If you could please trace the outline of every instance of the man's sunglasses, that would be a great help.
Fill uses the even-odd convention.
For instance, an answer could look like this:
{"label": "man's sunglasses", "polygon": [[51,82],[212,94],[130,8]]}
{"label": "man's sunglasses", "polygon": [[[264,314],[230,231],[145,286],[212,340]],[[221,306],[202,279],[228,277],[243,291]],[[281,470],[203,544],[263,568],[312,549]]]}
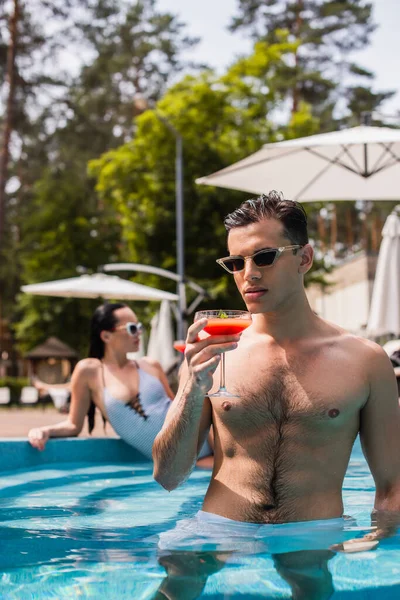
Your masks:
{"label": "man's sunglasses", "polygon": [[249,256],[231,256],[219,259],[215,261],[222,266],[225,270],[232,274],[242,271],[245,267],[246,260],[252,259],[255,265],[260,268],[265,267],[271,267],[276,261],[282,253],[288,250],[294,250],[302,248],[302,245],[291,245],[287,246],[261,250]]}
{"label": "man's sunglasses", "polygon": [[140,322],[136,323],[132,322],[128,322],[124,325],[118,326],[113,329],[113,331],[124,329],[128,332],[129,335],[134,336],[142,332],[143,326]]}

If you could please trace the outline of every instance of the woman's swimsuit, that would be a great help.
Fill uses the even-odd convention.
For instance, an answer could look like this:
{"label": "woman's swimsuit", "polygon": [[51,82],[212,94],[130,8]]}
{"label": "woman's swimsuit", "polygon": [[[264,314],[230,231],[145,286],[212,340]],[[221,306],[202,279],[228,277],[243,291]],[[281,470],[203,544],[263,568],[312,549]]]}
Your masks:
{"label": "woman's swimsuit", "polygon": [[[104,402],[109,421],[114,430],[124,441],[137,449],[148,458],[152,460],[152,448],[155,438],[163,426],[167,412],[170,406],[171,402],[161,382],[155,377],[139,367],[136,362],[139,381],[139,390],[137,398],[132,402],[126,403],[113,397],[104,385]],[[199,458],[213,454],[207,440],[199,452]],[[104,382],[104,370],[103,372],[103,384]]]}

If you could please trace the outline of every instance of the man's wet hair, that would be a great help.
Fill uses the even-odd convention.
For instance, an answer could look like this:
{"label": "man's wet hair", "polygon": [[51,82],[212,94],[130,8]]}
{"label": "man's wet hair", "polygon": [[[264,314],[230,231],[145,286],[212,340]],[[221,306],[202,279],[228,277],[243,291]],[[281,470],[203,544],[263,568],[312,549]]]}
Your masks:
{"label": "man's wet hair", "polygon": [[284,236],[290,240],[292,244],[304,245],[308,243],[307,218],[306,212],[299,202],[285,199],[282,193],[272,190],[267,194],[263,194],[257,197],[246,200],[235,210],[224,218],[224,224],[228,234],[232,229],[259,222],[264,219],[276,219],[282,223]]}

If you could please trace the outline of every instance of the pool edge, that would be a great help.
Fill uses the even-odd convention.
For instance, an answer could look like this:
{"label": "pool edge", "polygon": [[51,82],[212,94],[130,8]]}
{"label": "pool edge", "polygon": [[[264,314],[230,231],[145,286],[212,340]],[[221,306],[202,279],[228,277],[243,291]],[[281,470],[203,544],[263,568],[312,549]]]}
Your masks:
{"label": "pool edge", "polygon": [[110,439],[96,438],[92,439],[80,438],[66,438],[49,440],[44,451],[39,451],[33,448],[25,438],[0,438],[0,472],[12,471],[16,469],[27,468],[51,464],[82,462],[100,463],[121,462],[141,462],[150,460],[137,450],[120,439]]}

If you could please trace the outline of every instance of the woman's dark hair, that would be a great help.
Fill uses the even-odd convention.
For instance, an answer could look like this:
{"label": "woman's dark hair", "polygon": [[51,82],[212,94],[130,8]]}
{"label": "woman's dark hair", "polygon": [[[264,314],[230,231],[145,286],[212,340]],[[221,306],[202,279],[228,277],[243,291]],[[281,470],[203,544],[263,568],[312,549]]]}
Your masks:
{"label": "woman's dark hair", "polygon": [[256,198],[250,199],[244,202],[234,211],[226,216],[224,220],[225,227],[228,233],[231,229],[244,226],[258,222],[264,219],[276,219],[282,223],[284,231],[284,236],[294,244],[304,245],[308,243],[307,220],[306,212],[299,202],[285,199],[282,193],[275,191],[271,191],[267,194],[264,194]]}
{"label": "woman's dark hair", "polygon": [[[114,313],[117,310],[126,306],[124,303],[105,303],[96,308],[91,320],[90,329],[90,339],[88,356],[90,357],[97,358],[101,360],[104,356],[104,343],[101,337],[101,331],[112,331],[118,321]],[[95,416],[95,403],[91,400],[89,409],[87,414],[88,418],[88,428],[90,434],[94,428]],[[106,422],[103,416],[104,425]]]}

